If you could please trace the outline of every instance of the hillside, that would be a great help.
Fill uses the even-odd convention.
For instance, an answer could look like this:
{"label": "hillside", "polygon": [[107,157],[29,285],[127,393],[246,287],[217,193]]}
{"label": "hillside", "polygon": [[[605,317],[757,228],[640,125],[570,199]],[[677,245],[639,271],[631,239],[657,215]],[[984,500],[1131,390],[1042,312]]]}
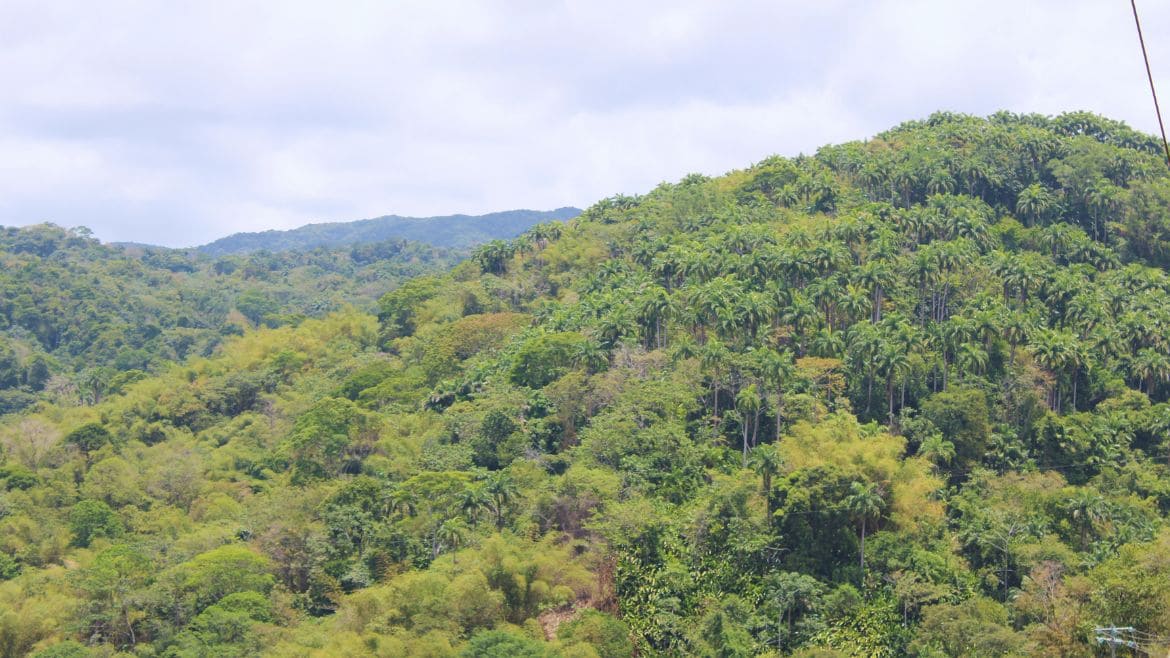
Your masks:
{"label": "hillside", "polygon": [[215,256],[250,253],[261,250],[276,252],[310,249],[320,247],[337,247],[395,239],[421,242],[440,247],[466,248],[498,239],[511,239],[538,223],[571,219],[581,213],[579,209],[566,207],[551,211],[514,210],[476,216],[460,215],[423,218],[402,217],[394,215],[349,222],[317,223],[286,231],[274,230],[249,233],[237,233],[196,248],[199,252]]}
{"label": "hillside", "polygon": [[405,278],[450,267],[464,254],[395,239],[339,249],[280,254],[265,253],[215,258],[179,250],[102,245],[83,230],[70,231],[49,224],[22,228],[0,228],[0,415],[44,399],[65,403],[92,402],[138,378],[191,356],[212,354],[224,339],[257,325],[275,326],[329,313],[348,305],[370,310],[379,296]]}
{"label": "hillside", "polygon": [[639,196],[606,198],[567,223],[537,224],[515,240],[491,242],[448,271],[413,278],[380,297],[376,316],[351,308],[293,325],[251,328],[209,356],[197,356],[88,405],[41,404],[0,424],[0,655],[375,656],[1095,656],[1094,626],[1131,626],[1143,650],[1165,652],[1170,629],[1170,341],[1170,177],[1153,138],[1084,112],[1049,117],[1001,113],[988,118],[941,114],[799,158],[774,157],[716,178],[692,175]]}

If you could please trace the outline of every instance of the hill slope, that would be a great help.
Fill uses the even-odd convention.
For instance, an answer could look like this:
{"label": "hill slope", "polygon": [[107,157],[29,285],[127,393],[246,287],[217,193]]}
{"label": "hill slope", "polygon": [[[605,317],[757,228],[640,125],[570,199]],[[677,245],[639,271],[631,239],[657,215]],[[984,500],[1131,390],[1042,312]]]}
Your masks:
{"label": "hill slope", "polygon": [[942,114],[893,129],[868,142],[826,147],[813,157],[773,158],[717,178],[693,175],[640,196],[607,198],[567,224],[537,225],[512,242],[492,242],[446,274],[414,278],[382,297],[377,318],[354,310],[232,338],[216,356],[191,360],[86,408],[45,405],[0,424],[0,652],[54,655],[384,655],[489,656],[770,655],[867,656],[1094,655],[1094,625],[1132,624],[1147,651],[1170,633],[1170,345],[1165,328],[1170,320],[1170,179],[1151,138],[1094,115],[970,117]]}
{"label": "hill slope", "polygon": [[227,337],[255,325],[275,326],[329,313],[350,304],[369,310],[379,296],[405,278],[452,266],[463,253],[396,240],[351,247],[280,254],[265,253],[215,258],[178,250],[104,245],[80,231],[68,231],[51,225],[0,229],[0,415],[41,399],[95,401],[135,377],[160,370],[191,355],[209,355]]}
{"label": "hill slope", "polygon": [[566,220],[581,214],[579,209],[566,207],[551,211],[516,210],[492,213],[479,216],[458,215],[424,218],[390,216],[347,222],[310,224],[293,230],[237,233],[196,248],[199,252],[211,255],[245,254],[261,250],[275,251],[304,250],[320,247],[335,247],[397,239],[417,241],[441,247],[464,248],[498,239],[513,238],[535,224],[557,220]]}

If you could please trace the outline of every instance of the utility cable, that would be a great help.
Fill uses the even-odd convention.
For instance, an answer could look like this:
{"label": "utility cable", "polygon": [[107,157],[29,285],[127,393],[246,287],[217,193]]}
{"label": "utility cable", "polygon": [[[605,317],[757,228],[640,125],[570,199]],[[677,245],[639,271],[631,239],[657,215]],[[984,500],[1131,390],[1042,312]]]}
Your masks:
{"label": "utility cable", "polygon": [[1168,142],[1157,96],[1146,47],[1136,5],[1136,0],[1131,0],[1131,5],[1147,74],[1149,84],[1154,104],[1165,153],[1167,165],[1170,168],[1170,142]]}

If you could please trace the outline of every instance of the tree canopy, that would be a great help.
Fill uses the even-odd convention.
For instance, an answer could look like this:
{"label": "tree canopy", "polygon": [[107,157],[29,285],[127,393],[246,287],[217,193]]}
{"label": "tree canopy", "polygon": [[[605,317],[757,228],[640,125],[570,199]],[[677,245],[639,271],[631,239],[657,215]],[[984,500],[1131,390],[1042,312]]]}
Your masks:
{"label": "tree canopy", "polygon": [[[796,159],[776,156],[716,178],[694,174],[639,195],[605,198],[568,223],[539,224],[515,239],[487,243],[441,272],[446,255],[407,245],[371,266],[394,275],[366,281],[335,252],[220,258],[114,249],[51,226],[0,233],[1,339],[0,460],[0,656],[34,655],[737,656],[1098,655],[1094,626],[1134,626],[1151,653],[1170,635],[1170,466],[1169,176],[1152,137],[1090,113],[977,117],[942,113]],[[122,270],[148,277],[149,285],[119,291]],[[363,307],[332,305],[352,294],[371,301]]]}

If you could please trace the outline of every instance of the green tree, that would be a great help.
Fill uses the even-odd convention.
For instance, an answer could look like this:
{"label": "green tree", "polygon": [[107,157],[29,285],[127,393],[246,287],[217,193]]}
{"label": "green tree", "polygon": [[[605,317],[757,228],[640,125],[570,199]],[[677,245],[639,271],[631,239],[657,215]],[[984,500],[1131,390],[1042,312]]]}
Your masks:
{"label": "green tree", "polygon": [[990,413],[986,396],[981,390],[954,387],[949,390],[934,394],[922,403],[922,413],[954,447],[957,466],[964,469],[969,468],[981,460],[984,454],[991,429],[990,424]]}
{"label": "green tree", "polygon": [[517,352],[510,376],[512,381],[518,385],[534,388],[542,388],[567,372],[586,339],[582,335],[572,332],[559,332],[537,336],[525,342]]}
{"label": "green tree", "polygon": [[557,630],[557,638],[569,646],[584,643],[592,647],[601,658],[627,658],[634,654],[634,647],[630,639],[630,630],[625,623],[613,616],[597,610],[584,609],[575,618],[561,625]]}
{"label": "green tree", "polygon": [[284,446],[292,462],[294,482],[302,483],[313,479],[332,476],[344,471],[355,472],[361,459],[368,453],[377,435],[377,426],[372,417],[348,399],[328,397],[323,399],[297,418],[292,431]]}
{"label": "green tree", "polygon": [[749,459],[749,465],[762,479],[761,493],[765,501],[767,515],[770,519],[772,515],[772,504],[773,478],[780,474],[783,463],[783,458],[776,446],[772,444],[764,444],[756,447],[751,453]]}
{"label": "green tree", "polygon": [[88,423],[69,432],[63,439],[66,444],[75,446],[87,457],[101,448],[113,442],[113,436],[101,423]]}
{"label": "green tree", "polygon": [[976,658],[995,656],[1023,656],[1025,647],[1022,637],[1013,631],[1009,622],[1007,612],[999,603],[988,599],[976,597],[957,604],[939,604],[925,608],[918,635],[910,647],[913,654],[920,656],[934,656],[939,655]]}
{"label": "green tree", "polygon": [[776,617],[776,644],[778,653],[797,643],[796,626],[800,619],[814,610],[824,593],[824,585],[811,576],[795,572],[775,572],[766,576],[763,580],[764,591],[768,601],[774,606]]}
{"label": "green tree", "polygon": [[92,565],[81,573],[78,579],[79,586],[85,593],[90,602],[85,614],[87,637],[97,637],[122,649],[132,649],[137,643],[146,619],[149,596],[145,588],[152,580],[153,566],[148,557],[135,548],[125,545],[117,545],[104,550],[96,556]]}
{"label": "green tree", "polygon": [[873,521],[875,525],[879,522],[885,505],[884,494],[880,486],[874,483],[853,482],[850,486],[850,494],[845,500],[845,504],[860,526],[859,560],[860,568],[863,574],[865,570],[865,541],[868,522]]}
{"label": "green tree", "polygon": [[461,658],[550,658],[554,655],[551,650],[543,644],[535,640],[503,630],[483,630],[472,637],[459,654]]}
{"label": "green tree", "polygon": [[240,592],[257,592],[265,595],[274,587],[275,579],[269,571],[270,563],[265,557],[242,545],[228,544],[200,554],[178,566],[182,588],[192,600],[194,609],[200,611],[232,594]]}
{"label": "green tree", "polygon": [[81,547],[88,547],[94,538],[118,538],[124,531],[123,525],[116,512],[104,502],[96,500],[82,500],[73,506],[69,514],[69,521],[70,529],[74,536],[73,543]]}

